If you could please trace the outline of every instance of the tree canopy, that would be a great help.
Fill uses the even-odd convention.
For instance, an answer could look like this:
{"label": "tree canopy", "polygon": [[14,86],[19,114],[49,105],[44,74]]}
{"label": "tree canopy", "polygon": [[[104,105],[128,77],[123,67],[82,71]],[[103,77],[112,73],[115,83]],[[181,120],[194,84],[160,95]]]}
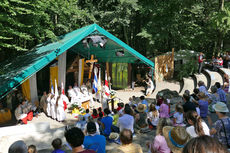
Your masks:
{"label": "tree canopy", "polygon": [[230,3],[226,0],[171,0],[167,1],[151,0],[65,0],[41,0],[37,1],[25,0],[2,0],[0,3],[0,61],[7,59],[31,50],[36,45],[50,39],[55,40],[55,37],[69,32],[89,24],[96,23],[112,33],[119,38],[144,55],[150,57],[169,51],[173,48],[177,50],[186,49],[205,52],[209,56],[216,55],[222,52],[230,51],[229,41],[230,35]]}

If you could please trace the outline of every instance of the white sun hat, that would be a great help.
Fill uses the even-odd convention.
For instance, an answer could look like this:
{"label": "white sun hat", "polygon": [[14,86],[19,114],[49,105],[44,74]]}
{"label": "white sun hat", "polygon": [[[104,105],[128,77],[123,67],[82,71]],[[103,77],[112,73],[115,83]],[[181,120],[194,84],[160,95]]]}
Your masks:
{"label": "white sun hat", "polygon": [[213,109],[217,112],[229,112],[229,110],[226,104],[222,102],[217,102],[217,103],[213,105]]}

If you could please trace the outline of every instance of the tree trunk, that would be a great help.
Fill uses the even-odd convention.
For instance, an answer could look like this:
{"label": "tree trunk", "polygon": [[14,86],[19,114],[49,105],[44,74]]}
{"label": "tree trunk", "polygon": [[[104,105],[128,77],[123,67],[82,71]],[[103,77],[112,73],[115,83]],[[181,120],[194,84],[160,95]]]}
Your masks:
{"label": "tree trunk", "polygon": [[[218,33],[217,44],[217,51],[218,55],[222,50],[223,48],[223,34],[221,30],[222,29],[218,29]],[[223,11],[224,7],[224,1],[226,0],[219,0],[219,12]]]}
{"label": "tree trunk", "polygon": [[129,44],[129,43],[127,31],[127,27],[125,26],[123,26],[124,35],[126,44],[130,45]]}

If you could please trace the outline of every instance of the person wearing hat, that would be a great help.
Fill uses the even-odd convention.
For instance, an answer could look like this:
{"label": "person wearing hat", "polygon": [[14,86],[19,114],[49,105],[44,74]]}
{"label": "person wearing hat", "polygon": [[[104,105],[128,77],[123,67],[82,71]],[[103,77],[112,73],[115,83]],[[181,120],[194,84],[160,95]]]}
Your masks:
{"label": "person wearing hat", "polygon": [[135,122],[135,126],[137,130],[140,130],[140,132],[148,132],[149,130],[148,124],[147,121],[147,113],[145,112],[146,108],[146,105],[144,104],[139,104],[137,108],[138,113],[136,115],[135,120],[136,118]]}
{"label": "person wearing hat", "polygon": [[[221,143],[229,148],[230,148],[230,117],[229,117],[225,114],[229,112],[229,110],[226,104],[222,102],[218,102],[212,106],[215,111],[217,116],[218,116],[218,120],[213,124],[213,128],[210,130],[210,134],[215,136]],[[209,124],[212,125],[211,121],[211,119]]]}
{"label": "person wearing hat", "polygon": [[163,135],[165,138],[167,142],[168,147],[170,148],[173,153],[182,153],[183,149],[186,144],[190,139],[190,137],[188,133],[186,131],[184,127],[176,126],[178,127],[166,126],[163,129]]}
{"label": "person wearing hat", "polygon": [[96,124],[93,122],[88,122],[87,126],[87,130],[88,136],[85,136],[83,144],[85,149],[91,149],[99,153],[105,153],[106,139],[103,135],[100,135],[96,133],[97,129],[96,131]]}

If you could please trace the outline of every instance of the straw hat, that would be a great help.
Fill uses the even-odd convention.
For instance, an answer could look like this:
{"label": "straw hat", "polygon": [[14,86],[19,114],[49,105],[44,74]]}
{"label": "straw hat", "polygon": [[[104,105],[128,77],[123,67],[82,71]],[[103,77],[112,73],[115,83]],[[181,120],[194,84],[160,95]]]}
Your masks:
{"label": "straw hat", "polygon": [[137,111],[140,112],[144,112],[146,109],[146,105],[144,104],[139,104],[137,108]]}
{"label": "straw hat", "polygon": [[171,150],[174,153],[181,153],[184,147],[189,140],[190,138],[189,134],[187,133],[184,127],[176,126],[178,127],[166,126],[163,129],[163,134],[167,142],[168,146]]}
{"label": "straw hat", "polygon": [[114,132],[111,132],[109,136],[109,139],[114,140],[118,140],[119,138],[119,134]]}
{"label": "straw hat", "polygon": [[213,105],[213,109],[217,112],[229,112],[228,108],[226,104],[222,102],[217,102],[217,103]]}

